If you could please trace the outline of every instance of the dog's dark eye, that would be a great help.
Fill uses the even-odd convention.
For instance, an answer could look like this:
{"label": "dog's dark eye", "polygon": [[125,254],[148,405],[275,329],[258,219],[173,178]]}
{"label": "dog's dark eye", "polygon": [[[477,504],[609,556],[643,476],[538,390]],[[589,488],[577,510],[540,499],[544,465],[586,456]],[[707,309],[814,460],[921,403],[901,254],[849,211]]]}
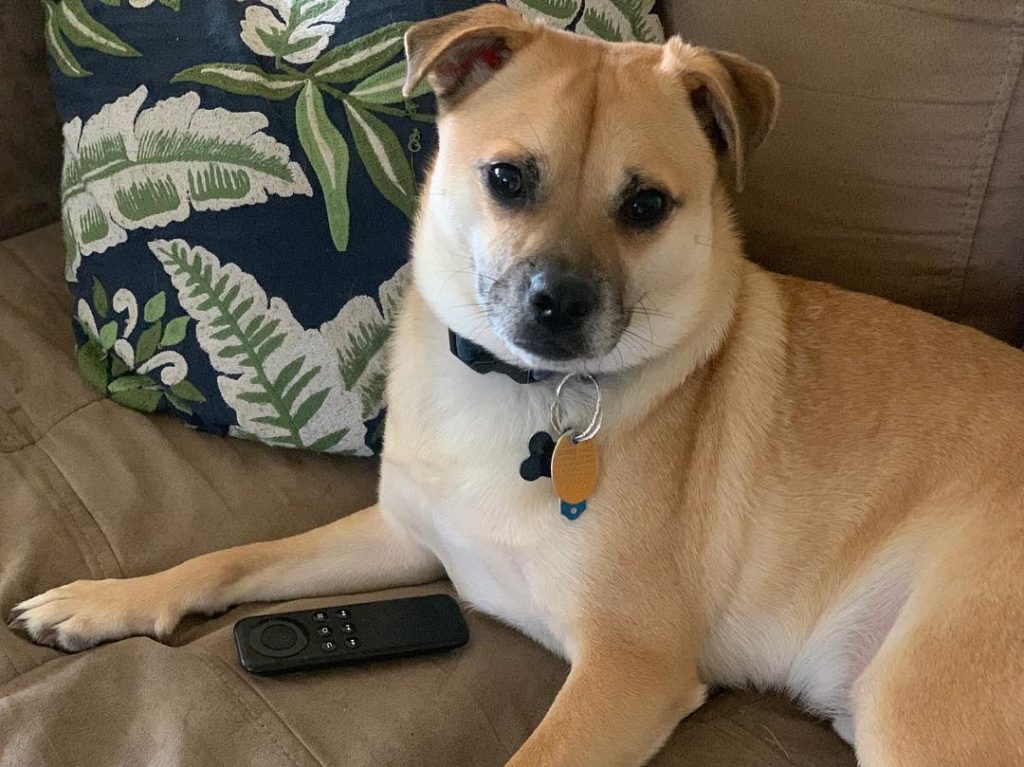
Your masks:
{"label": "dog's dark eye", "polygon": [[668,212],[670,204],[666,195],[657,189],[649,188],[644,188],[636,191],[625,200],[620,211],[622,217],[627,224],[641,228],[653,226],[664,219]]}
{"label": "dog's dark eye", "polygon": [[512,163],[499,162],[489,166],[486,175],[489,188],[496,197],[506,200],[513,200],[522,196],[525,188],[522,170]]}

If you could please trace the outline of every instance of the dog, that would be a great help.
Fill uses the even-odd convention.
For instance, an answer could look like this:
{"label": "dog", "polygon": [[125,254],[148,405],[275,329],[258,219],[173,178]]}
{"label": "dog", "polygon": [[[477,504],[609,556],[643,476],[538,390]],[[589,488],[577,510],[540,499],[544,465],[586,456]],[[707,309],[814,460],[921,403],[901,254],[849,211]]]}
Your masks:
{"label": "dog", "polygon": [[[780,90],[768,70],[732,54],[684,44],[607,43],[542,28],[495,4],[416,24],[407,32],[408,93],[425,78],[439,98],[439,148],[422,197],[413,240],[413,282],[396,325],[387,394],[389,408],[378,504],[303,535],[206,554],[161,573],[122,580],[78,581],[18,604],[13,618],[34,640],[72,651],[137,633],[165,637],[185,613],[221,611],[236,603],[373,590],[449,577],[464,600],[524,632],[571,663],[571,672],[543,721],[507,764],[513,767],[642,765],[656,753],[678,722],[703,704],[710,686],[750,685],[786,691],[811,711],[830,719],[865,767],[1006,766],[1024,763],[1024,354],[974,331],[882,300],[770,273],[744,260],[729,206],[749,158],[774,123]],[[585,476],[554,454],[555,480],[519,475],[533,435],[551,430],[567,451],[589,442]],[[609,630],[609,605],[630,615]],[[587,499],[560,498],[568,479]]]}

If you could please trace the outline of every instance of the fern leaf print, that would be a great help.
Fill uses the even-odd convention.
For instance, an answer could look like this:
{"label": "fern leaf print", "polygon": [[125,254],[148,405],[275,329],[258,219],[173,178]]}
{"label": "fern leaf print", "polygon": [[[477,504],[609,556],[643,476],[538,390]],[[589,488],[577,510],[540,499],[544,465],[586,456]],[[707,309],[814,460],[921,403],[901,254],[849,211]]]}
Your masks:
{"label": "fern leaf print", "polygon": [[368,455],[363,420],[363,404],[357,392],[349,391],[341,380],[335,356],[318,330],[303,329],[282,299],[268,297],[256,280],[233,264],[222,265],[215,255],[200,247],[193,247],[181,240],[155,240],[148,245],[171,279],[182,306],[195,321],[198,341],[218,373],[218,385],[225,402],[235,410],[238,424],[235,434],[283,446],[346,454]]}
{"label": "fern leaf print", "polygon": [[380,414],[384,404],[384,381],[386,377],[386,348],[400,304],[400,298],[411,277],[411,267],[407,264],[379,288],[379,304],[368,296],[358,296],[350,300],[340,311],[336,318],[321,325],[321,333],[335,353],[339,375],[346,388],[357,392],[362,402],[362,417],[368,421]]}
{"label": "fern leaf print", "polygon": [[310,185],[298,164],[290,160],[288,148],[263,132],[269,123],[263,113],[200,109],[199,93],[193,92],[159,101],[153,106],[139,111],[148,94],[146,86],[141,87],[105,106],[83,123],[77,116],[64,126],[65,153],[62,180],[63,220],[72,250],[68,255],[67,279],[74,281],[81,257],[101,252],[126,240],[128,230],[159,227],[187,219],[192,211],[216,211],[266,202],[269,196],[313,195]]}

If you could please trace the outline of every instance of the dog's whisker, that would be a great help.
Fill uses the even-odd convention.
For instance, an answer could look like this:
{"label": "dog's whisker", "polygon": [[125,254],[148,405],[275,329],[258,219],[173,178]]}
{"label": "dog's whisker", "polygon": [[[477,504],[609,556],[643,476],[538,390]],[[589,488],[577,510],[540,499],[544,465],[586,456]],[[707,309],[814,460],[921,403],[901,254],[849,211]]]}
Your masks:
{"label": "dog's whisker", "polygon": [[[640,314],[646,321],[649,335],[652,340],[654,337],[654,332],[650,314],[641,310]],[[640,297],[639,306],[642,310],[647,294]]]}
{"label": "dog's whisker", "polygon": [[623,331],[623,338],[627,338],[632,339],[638,343],[660,351],[669,351],[672,347],[661,344],[654,341],[653,336],[646,338],[636,331],[628,328]]}

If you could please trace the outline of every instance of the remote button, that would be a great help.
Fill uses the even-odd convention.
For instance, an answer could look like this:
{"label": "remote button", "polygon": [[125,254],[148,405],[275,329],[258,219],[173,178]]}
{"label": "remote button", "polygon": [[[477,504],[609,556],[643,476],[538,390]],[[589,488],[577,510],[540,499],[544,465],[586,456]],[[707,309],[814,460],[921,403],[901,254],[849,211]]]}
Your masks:
{"label": "remote button", "polygon": [[326,622],[328,616],[323,611],[318,611],[312,615],[312,619],[314,622],[321,623]]}
{"label": "remote button", "polygon": [[331,627],[324,625],[317,628],[317,633],[321,636],[330,636],[332,633]]}
{"label": "remote button", "polygon": [[350,612],[344,608],[340,608],[335,611],[335,616],[341,619],[346,619],[350,617]]}
{"label": "remote button", "polygon": [[355,629],[354,625],[350,623],[346,623],[341,626],[341,631],[344,633],[354,633]]}
{"label": "remote button", "polygon": [[300,626],[292,621],[279,619],[275,619],[261,623],[253,628],[249,635],[250,644],[257,652],[265,656],[280,658],[289,657],[298,653],[304,649],[308,643],[307,635]]}
{"label": "remote button", "polygon": [[359,645],[359,639],[356,637],[350,637],[345,640],[346,645],[351,648],[357,648]]}
{"label": "remote button", "polygon": [[337,646],[333,641],[326,641],[321,643],[321,650],[326,652],[330,652],[335,650]]}

